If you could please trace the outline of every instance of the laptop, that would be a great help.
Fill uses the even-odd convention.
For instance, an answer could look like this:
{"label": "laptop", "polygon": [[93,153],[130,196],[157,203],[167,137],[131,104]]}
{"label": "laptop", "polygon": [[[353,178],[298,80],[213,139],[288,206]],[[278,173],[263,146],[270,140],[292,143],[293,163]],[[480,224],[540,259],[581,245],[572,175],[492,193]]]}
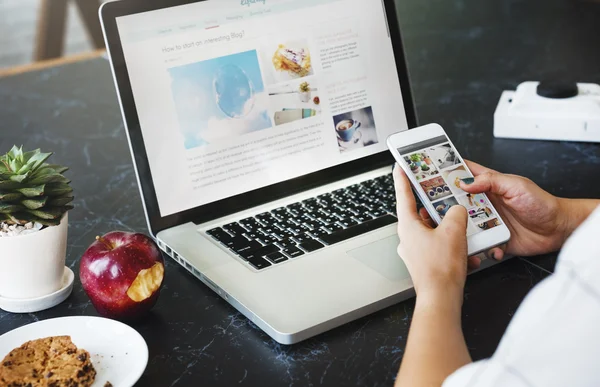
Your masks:
{"label": "laptop", "polygon": [[161,0],[157,1],[118,1],[104,3],[100,10],[101,23],[150,232],[162,250],[279,343],[293,344],[414,296],[413,284],[397,252],[395,197],[391,173],[394,161],[384,141],[390,134],[417,126],[394,0],[211,0],[205,1]]}

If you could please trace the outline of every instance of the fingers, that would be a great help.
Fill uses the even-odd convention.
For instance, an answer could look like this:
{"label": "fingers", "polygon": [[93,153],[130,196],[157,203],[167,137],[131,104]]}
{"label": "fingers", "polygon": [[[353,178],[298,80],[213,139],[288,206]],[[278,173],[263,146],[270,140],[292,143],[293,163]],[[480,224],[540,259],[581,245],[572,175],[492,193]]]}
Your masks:
{"label": "fingers", "polygon": [[486,253],[487,257],[499,261],[503,259],[505,254],[503,248],[505,247],[503,246],[504,247],[499,247],[493,248]]}
{"label": "fingers", "polygon": [[473,173],[474,177],[487,172],[496,172],[496,171],[469,160],[464,159],[464,161],[469,169]]}
{"label": "fingers", "polygon": [[514,185],[513,177],[511,176],[492,171],[488,171],[476,176],[471,184],[467,184],[464,180],[460,182],[460,188],[465,191],[472,194],[483,193],[492,193],[503,197],[507,191]]}
{"label": "fingers", "polygon": [[431,217],[427,210],[423,207],[419,209],[419,215],[424,223],[431,228],[435,228],[436,225],[434,221]]}
{"label": "fingers", "polygon": [[469,256],[467,262],[467,266],[469,271],[475,270],[479,268],[481,264],[481,259],[477,256]]}
{"label": "fingers", "polygon": [[468,215],[466,210],[464,206],[458,205],[454,205],[449,209],[441,223],[439,227],[446,229],[450,229],[456,232],[460,232],[462,234],[466,236],[466,232]]}
{"label": "fingers", "polygon": [[410,183],[403,170],[396,164],[393,171],[393,176],[395,185],[397,214],[399,224],[410,223],[415,221],[422,222],[416,211],[416,203],[414,195],[413,195]]}

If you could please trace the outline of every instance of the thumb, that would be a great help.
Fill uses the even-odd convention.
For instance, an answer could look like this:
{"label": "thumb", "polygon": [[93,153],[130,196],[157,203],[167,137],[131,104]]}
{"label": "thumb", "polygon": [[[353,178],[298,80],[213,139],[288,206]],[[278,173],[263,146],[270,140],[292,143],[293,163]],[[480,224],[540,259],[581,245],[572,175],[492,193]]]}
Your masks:
{"label": "thumb", "polygon": [[461,180],[460,184],[460,188],[468,193],[474,194],[481,193],[492,193],[503,197],[510,187],[514,185],[513,176],[507,175],[493,171],[489,171],[475,177],[475,178],[469,179]]}
{"label": "thumb", "polygon": [[453,205],[449,210],[438,227],[438,228],[447,229],[455,231],[460,231],[461,234],[466,235],[468,216],[466,208],[460,205]]}

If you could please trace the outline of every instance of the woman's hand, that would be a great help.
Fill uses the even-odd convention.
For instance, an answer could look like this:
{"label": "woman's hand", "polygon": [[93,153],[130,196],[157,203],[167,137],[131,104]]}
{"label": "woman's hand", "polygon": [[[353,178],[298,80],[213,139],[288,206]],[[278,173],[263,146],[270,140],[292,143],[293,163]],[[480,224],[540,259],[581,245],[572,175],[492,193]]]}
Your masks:
{"label": "woman's hand", "polygon": [[475,177],[473,182],[463,180],[460,188],[471,194],[486,193],[492,203],[511,232],[511,238],[507,245],[502,247],[491,250],[488,254],[496,259],[501,259],[504,254],[504,248],[509,254],[524,256],[538,255],[558,250],[575,227],[570,224],[568,204],[567,200],[558,198],[543,190],[529,179],[519,176],[500,173],[470,161],[464,160]]}
{"label": "woman's hand", "polygon": [[[467,226],[467,213],[464,207],[456,205],[451,207],[438,227],[434,229],[432,220],[425,216],[426,211],[421,211],[421,215],[417,214],[415,197],[412,193],[410,183],[403,171],[396,165],[393,173],[397,198],[398,232],[400,242],[397,251],[405,263],[410,274],[417,294],[416,302],[402,363],[395,385],[413,387],[440,386],[448,376],[459,368],[471,362],[461,328],[461,310],[468,263],[466,230]],[[469,258],[477,264],[480,262],[477,258]]]}
{"label": "woman's hand", "polygon": [[[440,296],[444,301],[455,301],[461,305],[468,264],[466,231],[467,225],[467,213],[464,207],[456,205],[450,208],[440,225],[435,229],[430,219],[424,216],[426,212],[420,216],[416,209],[416,203],[409,180],[401,169],[396,165],[393,172],[397,199],[398,233],[400,241],[398,248],[398,253],[403,260],[411,276],[417,295],[417,301],[439,300]],[[474,257],[471,261],[475,266],[479,264],[479,260]]]}

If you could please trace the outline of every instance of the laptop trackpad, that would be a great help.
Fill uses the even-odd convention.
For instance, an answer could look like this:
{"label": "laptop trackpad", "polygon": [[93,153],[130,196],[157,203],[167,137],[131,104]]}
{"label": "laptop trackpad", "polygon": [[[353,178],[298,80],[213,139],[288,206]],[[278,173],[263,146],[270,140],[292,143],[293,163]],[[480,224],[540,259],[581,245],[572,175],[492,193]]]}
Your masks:
{"label": "laptop trackpad", "polygon": [[349,251],[346,253],[382,275],[392,281],[400,281],[409,278],[410,276],[402,260],[397,253],[397,249],[399,238],[394,235],[389,237],[366,245]]}

